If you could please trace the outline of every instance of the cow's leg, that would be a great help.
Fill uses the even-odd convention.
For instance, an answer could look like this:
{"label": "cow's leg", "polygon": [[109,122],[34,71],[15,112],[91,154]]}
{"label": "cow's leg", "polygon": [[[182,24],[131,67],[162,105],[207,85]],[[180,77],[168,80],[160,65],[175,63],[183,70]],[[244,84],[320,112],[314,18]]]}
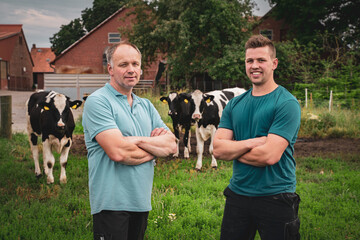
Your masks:
{"label": "cow's leg", "polygon": [[213,154],[213,139],[215,135],[216,129],[214,126],[212,130],[211,128],[211,141],[209,147],[209,153],[210,153],[212,158],[211,165],[212,168],[217,169],[217,163],[216,159]]}
{"label": "cow's leg", "polygon": [[183,140],[184,146],[184,158],[188,158],[190,157],[189,154],[189,128],[185,127],[185,132]]}
{"label": "cow's leg", "polygon": [[204,141],[201,135],[200,134],[200,129],[197,128],[196,131],[197,150],[197,161],[195,169],[198,171],[200,171],[202,167],[202,160],[204,148]]}
{"label": "cow's leg", "polygon": [[187,144],[189,151],[190,154],[191,152],[191,129],[189,128],[188,140]]}
{"label": "cow's leg", "polygon": [[38,142],[38,138],[35,133],[30,133],[29,136],[29,140],[33,157],[35,168],[35,173],[37,178],[41,177],[41,171],[39,163],[39,152],[37,142]]}
{"label": "cow's leg", "polygon": [[60,159],[61,172],[60,175],[60,183],[64,184],[67,183],[66,172],[66,168],[68,156],[71,145],[71,140],[68,140],[68,142],[64,147],[61,152]]}
{"label": "cow's leg", "polygon": [[179,142],[180,144],[179,135],[179,131],[178,126],[173,125],[174,132],[175,138],[176,136],[177,150],[175,154],[173,154],[173,157],[178,157],[179,155]]}
{"label": "cow's leg", "polygon": [[43,141],[43,153],[44,169],[45,173],[47,176],[47,183],[50,184],[54,182],[53,171],[53,167],[55,163],[55,159],[52,153],[51,145],[48,138],[47,140]]}

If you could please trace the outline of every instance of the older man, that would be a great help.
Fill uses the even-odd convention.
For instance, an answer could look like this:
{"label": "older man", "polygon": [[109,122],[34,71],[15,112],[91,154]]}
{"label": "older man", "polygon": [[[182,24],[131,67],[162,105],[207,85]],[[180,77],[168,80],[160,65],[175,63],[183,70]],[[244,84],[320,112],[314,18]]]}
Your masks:
{"label": "older man", "polygon": [[86,101],[83,114],[83,121],[85,140],[88,152],[90,202],[93,221],[94,239],[143,239],[147,225],[148,214],[151,209],[151,195],[154,172],[154,158],[167,156],[176,152],[176,145],[175,136],[170,132],[149,100],[138,97],[132,92],[133,88],[139,81],[141,73],[141,53],[136,46],[128,42],[122,42],[109,48],[107,55],[110,82],[90,95]]}

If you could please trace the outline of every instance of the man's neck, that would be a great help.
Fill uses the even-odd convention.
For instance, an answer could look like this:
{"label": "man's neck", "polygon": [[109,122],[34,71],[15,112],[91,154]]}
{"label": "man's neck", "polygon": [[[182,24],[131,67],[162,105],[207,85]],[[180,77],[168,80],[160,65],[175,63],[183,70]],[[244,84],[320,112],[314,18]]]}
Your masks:
{"label": "man's neck", "polygon": [[112,84],[114,83],[110,82],[110,85],[117,91],[123,95],[127,96],[127,100],[130,106],[132,106],[133,100],[132,93],[132,89],[133,88],[129,89],[124,88],[117,84]]}
{"label": "man's neck", "polygon": [[274,81],[272,81],[262,85],[257,85],[253,84],[253,88],[252,93],[253,96],[263,96],[270,93],[275,90],[278,86]]}

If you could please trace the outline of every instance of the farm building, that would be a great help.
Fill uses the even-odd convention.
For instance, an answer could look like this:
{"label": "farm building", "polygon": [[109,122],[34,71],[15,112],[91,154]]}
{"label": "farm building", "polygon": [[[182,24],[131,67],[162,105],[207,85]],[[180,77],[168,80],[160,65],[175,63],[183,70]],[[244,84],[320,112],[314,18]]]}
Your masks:
{"label": "farm building", "polygon": [[272,9],[266,13],[261,19],[260,17],[259,23],[253,30],[253,34],[262,34],[262,35],[267,37],[271,40],[277,42],[286,41],[287,39],[287,34],[289,29],[289,25],[286,24],[284,20],[276,20],[272,15],[272,13],[273,9]]}
{"label": "farm building", "polygon": [[44,74],[47,73],[54,73],[55,69],[51,67],[50,62],[54,60],[56,55],[52,52],[51,48],[37,48],[35,44],[33,44],[31,50],[31,56],[33,60],[34,64],[33,73],[33,82],[35,87],[39,89],[43,89],[44,87]]}
{"label": "farm building", "polygon": [[[121,8],[80,39],[66,49],[50,63],[55,67],[57,73],[82,74],[106,74],[107,72],[106,50],[113,44],[114,44],[126,39],[119,32],[119,27],[125,26],[127,27],[132,25],[131,21],[134,16],[127,16],[131,9]],[[142,79],[155,80],[158,71],[160,60],[156,62],[143,71]]]}
{"label": "farm building", "polygon": [[33,66],[34,66],[26,41],[24,33],[22,28],[22,24],[0,24],[0,78],[1,80],[0,89],[16,90],[25,91],[32,90],[33,86]]}

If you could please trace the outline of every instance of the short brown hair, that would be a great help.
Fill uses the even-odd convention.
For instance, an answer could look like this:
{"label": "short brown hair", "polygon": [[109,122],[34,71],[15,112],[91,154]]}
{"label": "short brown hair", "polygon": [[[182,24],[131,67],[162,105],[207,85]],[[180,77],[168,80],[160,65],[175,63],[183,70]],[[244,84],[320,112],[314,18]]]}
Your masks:
{"label": "short brown hair", "polygon": [[271,56],[272,58],[276,58],[276,51],[275,47],[273,43],[269,38],[265,37],[262,35],[253,35],[253,36],[249,38],[245,45],[245,51],[250,48],[256,48],[268,46],[272,53]]}
{"label": "short brown hair", "polygon": [[111,65],[111,67],[113,67],[112,60],[113,55],[117,48],[122,45],[127,45],[132,47],[142,56],[140,51],[137,46],[127,41],[122,41],[118,43],[113,45],[107,49],[106,53],[107,63]]}

